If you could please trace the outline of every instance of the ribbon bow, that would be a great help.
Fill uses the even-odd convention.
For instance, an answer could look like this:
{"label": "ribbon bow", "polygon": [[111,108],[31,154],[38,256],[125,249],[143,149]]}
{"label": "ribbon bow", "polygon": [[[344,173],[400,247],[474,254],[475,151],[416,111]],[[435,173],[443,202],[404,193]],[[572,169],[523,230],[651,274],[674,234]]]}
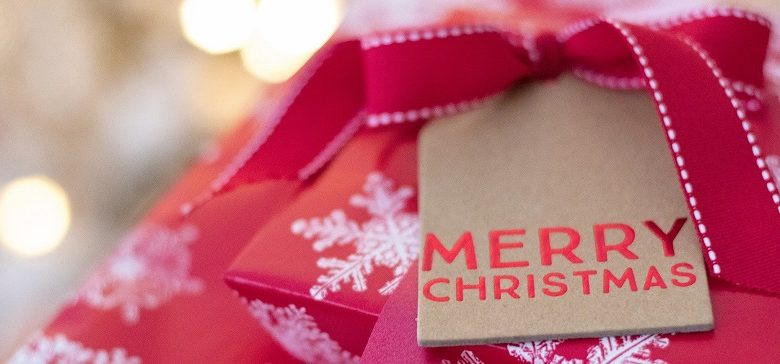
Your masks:
{"label": "ribbon bow", "polygon": [[359,128],[425,120],[464,111],[520,82],[554,77],[567,69],[600,85],[616,88],[646,88],[652,97],[678,173],[678,178],[705,253],[711,275],[739,285],[780,294],[780,199],[742,102],[735,93],[735,82],[763,87],[763,64],[770,32],[768,21],[752,13],[718,7],[665,23],[641,26],[608,19],[583,20],[554,34],[545,34],[532,38],[509,30],[485,26],[463,26],[408,30],[341,42],[328,46],[313,58],[291,83],[289,93],[265,128],[244,148],[215,183],[211,195],[243,184],[270,178],[307,178],[317,172]]}

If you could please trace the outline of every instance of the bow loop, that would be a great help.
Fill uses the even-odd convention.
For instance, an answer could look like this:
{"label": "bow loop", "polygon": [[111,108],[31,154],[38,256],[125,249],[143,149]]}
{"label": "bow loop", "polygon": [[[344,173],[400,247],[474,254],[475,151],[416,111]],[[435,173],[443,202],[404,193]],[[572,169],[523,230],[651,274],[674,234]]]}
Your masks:
{"label": "bow loop", "polygon": [[499,93],[520,79],[528,77],[532,72],[531,64],[517,55],[517,48],[507,41],[506,32],[487,26],[452,26],[434,29],[401,31],[390,36],[371,36],[363,39],[363,72],[366,95],[366,111],[369,116],[368,121],[369,126],[376,126],[428,119],[462,111],[475,101]]}

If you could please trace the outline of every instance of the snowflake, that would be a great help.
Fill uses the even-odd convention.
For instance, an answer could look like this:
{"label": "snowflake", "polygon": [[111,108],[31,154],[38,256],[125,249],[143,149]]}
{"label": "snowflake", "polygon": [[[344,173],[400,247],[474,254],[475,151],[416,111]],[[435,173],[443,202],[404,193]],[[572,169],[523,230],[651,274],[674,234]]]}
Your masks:
{"label": "snowflake", "polygon": [[132,356],[128,356],[125,350],[120,348],[114,348],[110,350],[92,349],[84,347],[81,343],[69,339],[65,336],[61,334],[57,334],[53,338],[45,336],[39,333],[30,340],[11,357],[7,364],[140,364],[142,359]]}
{"label": "snowflake", "polygon": [[606,337],[600,339],[599,343],[589,348],[587,353],[586,360],[565,358],[555,353],[556,346],[563,341],[557,340],[550,340],[512,344],[507,345],[508,353],[525,363],[534,364],[654,364],[665,364],[665,361],[659,359],[655,360],[650,359],[651,348],[667,348],[670,339],[657,335],[639,335],[635,336]]}
{"label": "snowflake", "polygon": [[661,364],[666,363],[662,360],[651,360],[650,355],[650,350],[652,347],[665,348],[669,345],[669,340],[659,335],[640,335],[634,336],[608,337],[600,339],[598,344],[590,348],[587,355],[588,364],[624,363],[637,364]]}
{"label": "snowflake", "polygon": [[162,226],[149,224],[141,226],[121,242],[118,249],[98,271],[89,278],[78,294],[77,300],[82,301],[94,309],[109,310],[119,307],[125,324],[134,324],[138,322],[141,308],[155,309],[178,294],[199,294],[204,288],[201,280],[189,276],[192,263],[188,245],[197,239],[198,233],[194,226],[186,225],[176,231]]}
{"label": "snowflake", "polygon": [[325,332],[321,331],[311,315],[307,314],[305,308],[300,308],[291,304],[286,307],[279,307],[257,300],[249,302],[249,311],[274,338],[282,346],[292,355],[302,361],[309,363],[338,364],[356,364],[360,362],[360,358],[345,350]]}
{"label": "snowflake", "polygon": [[394,190],[392,181],[378,172],[370,173],[363,187],[364,194],[356,194],[351,197],[350,204],[355,207],[365,209],[372,217],[367,221],[362,223],[349,219],[341,208],[334,210],[325,218],[299,219],[291,224],[291,232],[313,241],[313,249],[318,252],[334,246],[352,245],[356,251],[344,259],[333,257],[322,257],[316,262],[319,268],[326,269],[327,273],[318,277],[317,284],[311,287],[310,292],[311,296],[318,300],[324,299],[329,291],[336,292],[341,289],[341,285],[351,282],[353,291],[362,292],[367,289],[366,276],[372,273],[376,265],[391,268],[394,276],[378,290],[380,294],[389,295],[394,291],[401,279],[418,255],[420,226],[417,214],[404,212],[408,199],[414,195],[414,190],[410,187],[404,186]]}
{"label": "snowflake", "polygon": [[576,362],[567,359],[555,353],[555,349],[562,340],[546,340],[542,341],[534,341],[507,345],[507,348],[510,355],[519,359],[526,363],[535,364],[575,364]]}
{"label": "snowflake", "polygon": [[[468,350],[462,350],[460,357],[455,364],[486,364],[482,360],[477,357],[472,351]],[[453,364],[450,360],[445,359],[441,361],[441,364]]]}

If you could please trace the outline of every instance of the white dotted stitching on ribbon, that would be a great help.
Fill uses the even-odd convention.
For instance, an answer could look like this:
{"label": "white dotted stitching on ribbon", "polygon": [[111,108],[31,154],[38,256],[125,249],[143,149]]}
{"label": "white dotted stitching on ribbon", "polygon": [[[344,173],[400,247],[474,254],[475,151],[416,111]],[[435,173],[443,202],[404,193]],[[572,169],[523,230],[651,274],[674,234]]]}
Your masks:
{"label": "white dotted stitching on ribbon", "polygon": [[[443,28],[422,30],[413,30],[368,36],[361,39],[361,45],[364,50],[396,44],[426,40],[450,38],[474,34],[495,33],[502,34],[509,43],[515,46],[524,48],[533,64],[539,61],[541,57],[532,37],[522,37],[519,42],[518,37],[507,28],[485,25],[462,25]],[[367,115],[367,126],[372,128],[387,125],[447,116],[473,109],[502,92],[482,97],[439,105],[403,111],[375,113]]]}
{"label": "white dotted stitching on ribbon", "polygon": [[[665,29],[692,22],[705,19],[719,17],[731,17],[743,19],[757,23],[765,27],[771,27],[771,22],[766,18],[754,13],[732,7],[724,6],[710,6],[701,8],[667,19],[649,22],[644,25],[658,29]],[[562,42],[567,40],[576,34],[586,30],[600,23],[599,19],[585,19],[574,23],[562,29],[557,35],[557,39]]]}
{"label": "white dotted stitching on ribbon", "polygon": [[[538,62],[540,57],[532,37],[523,37],[520,43],[509,30],[500,27],[484,25],[462,25],[443,28],[422,30],[412,30],[367,36],[360,40],[363,49],[369,49],[408,42],[456,37],[473,34],[490,33],[503,33],[511,45],[523,47],[533,63]],[[374,127],[449,115],[474,108],[490,97],[488,96],[475,99],[405,111],[386,112],[367,115],[368,127]],[[753,13],[730,7],[706,7],[665,21],[653,23],[652,26],[658,28],[670,27],[692,21],[714,17],[734,17],[747,19],[758,23],[764,26],[769,26],[769,21]],[[616,89],[637,89],[645,87],[645,80],[640,77],[620,77],[608,75],[584,68],[580,67],[573,69],[575,76],[599,86]],[[602,19],[587,19],[571,24],[557,33],[556,37],[559,41],[564,42],[575,34],[590,28],[600,23]],[[757,93],[757,88],[743,87],[745,94]]]}
{"label": "white dotted stitching on ribbon", "polygon": [[608,75],[581,67],[577,67],[572,70],[574,75],[586,81],[602,87],[623,90],[644,88],[646,83],[643,77],[620,77]]}
{"label": "white dotted stitching on ribbon", "polygon": [[196,207],[208,201],[213,198],[215,193],[222,189],[248,161],[257,151],[273,132],[290,107],[308,82],[318,69],[332,54],[332,52],[317,55],[312,59],[302,71],[296,82],[290,89],[284,99],[282,99],[276,111],[267,121],[264,126],[261,126],[226,167],[210,184],[209,189],[191,201],[183,203],[180,207],[180,214],[187,215],[193,211]]}
{"label": "white dotted stitching on ribbon", "polygon": [[741,122],[741,126],[750,145],[752,153],[755,159],[757,168],[760,170],[762,178],[766,184],[766,187],[779,213],[780,211],[780,196],[777,187],[771,178],[771,174],[763,157],[760,148],[757,144],[755,134],[751,132],[752,127],[750,122],[746,119],[746,114],[739,100],[735,97],[735,93],[730,84],[722,75],[722,72],[714,61],[705,50],[704,50],[696,43],[688,38],[680,38],[684,41],[693,49],[697,52],[711,70],[713,75],[717,78],[724,92],[729,98],[732,106]]}
{"label": "white dotted stitching on ribbon", "polygon": [[[637,89],[644,88],[646,83],[643,77],[621,77],[605,74],[582,67],[577,67],[572,70],[574,75],[586,81],[602,87],[616,89]],[[764,92],[762,88],[739,81],[734,81],[726,79],[730,84],[735,92],[742,93],[753,98],[757,101],[764,100]]]}
{"label": "white dotted stitching on ribbon", "polygon": [[727,79],[726,80],[730,85],[734,91],[746,94],[760,100],[764,98],[763,91],[762,89],[758,87],[753,85],[747,84],[741,81],[735,81]]}
{"label": "white dotted stitching on ribbon", "polygon": [[761,109],[765,97],[763,89],[753,85],[747,84],[741,81],[737,81],[726,79],[735,92],[741,93],[746,95],[750,98],[746,100],[740,100],[746,111],[755,112]]}
{"label": "white dotted stitching on ribbon", "polygon": [[[193,201],[182,204],[180,208],[182,214],[187,215],[198,205],[212,198],[215,192],[223,188],[234,175],[240,170],[271,134],[297,96],[325,59],[329,57],[329,53],[317,57],[304,68],[303,73],[273,117],[269,118],[266,127],[258,131],[240,151],[230,164],[212,181],[210,190],[199,196]],[[370,49],[386,45],[438,38],[458,37],[464,35],[486,33],[501,33],[501,29],[487,25],[465,25],[453,27],[424,30],[413,30],[366,37],[361,40],[362,49]],[[369,126],[376,126],[448,115],[473,108],[495,95],[490,95],[470,100],[400,112],[373,114],[367,116]],[[767,19],[750,12],[728,7],[709,7],[668,20],[657,22],[650,25],[659,28],[670,27],[697,20],[714,17],[734,17],[747,19],[768,27],[770,23]],[[631,79],[617,78],[582,69],[574,71],[582,78],[607,87],[620,88],[627,85],[632,87],[638,81]],[[557,33],[557,39],[562,42],[574,35],[598,24],[601,20],[587,19],[570,25]],[[298,172],[301,177],[310,174],[313,166],[322,163],[315,160]],[[339,136],[347,135],[357,122],[353,122],[327,146],[338,145]],[[528,43],[522,44],[533,62],[533,47]],[[758,92],[757,88],[746,85],[741,88],[745,93]],[[779,199],[774,193],[773,198],[777,203]],[[759,164],[765,165],[762,159],[758,158]],[[323,151],[318,158],[326,155]],[[739,92],[739,86],[733,85]]]}
{"label": "white dotted stitching on ribbon", "polygon": [[416,30],[397,31],[398,32],[366,36],[361,39],[361,45],[364,50],[395,44],[399,44],[409,42],[415,42],[423,40],[441,39],[466,35],[488,33],[497,33],[501,30],[493,26],[485,25],[463,25],[461,26],[444,27],[436,29]]}
{"label": "white dotted stitching on ribbon", "polygon": [[[609,75],[592,70],[579,66],[572,70],[574,75],[586,81],[597,85],[603,87],[614,89],[638,89],[643,88],[647,85],[643,77],[621,77]],[[742,93],[750,97],[759,102],[764,99],[764,91],[759,87],[739,81],[727,80],[735,92]]]}
{"label": "white dotted stitching on ribbon", "polygon": [[425,107],[406,111],[386,112],[368,115],[367,124],[370,128],[398,123],[410,122],[432,118],[437,118],[451,115],[473,109],[483,104],[501,92],[494,94],[469,100],[430,107]]}
{"label": "white dotted stitching on ribbon", "polygon": [[287,112],[288,109],[293,103],[310,79],[325,60],[329,58],[332,54],[330,52],[313,61],[300,77],[300,81],[293,86],[287,98],[282,100],[277,111],[267,122],[266,126],[257,132],[251,139],[252,141],[244,147],[225,170],[212,182],[211,187],[213,191],[217,191],[224,187],[228,182],[247,162],[274,131],[276,127]]}
{"label": "white dotted stitching on ribbon", "polygon": [[643,49],[638,43],[636,37],[621,23],[607,19],[606,21],[617,29],[621,33],[632,48],[648,81],[652,95],[657,104],[657,108],[661,116],[663,126],[665,130],[672,149],[674,162],[677,166],[679,175],[683,182],[684,192],[691,207],[697,228],[702,237],[703,242],[707,251],[707,255],[712,264],[712,272],[718,276],[721,272],[721,268],[717,261],[717,256],[712,246],[710,238],[707,235],[707,230],[706,226],[702,221],[702,216],[700,211],[697,206],[697,201],[694,195],[694,191],[693,186],[689,179],[689,174],[686,168],[684,159],[680,153],[681,148],[676,138],[676,132],[672,125],[672,120],[668,112],[667,105],[665,104],[663,95],[658,86],[658,82],[654,76],[654,71],[650,66],[647,58],[644,54]]}
{"label": "white dotted stitching on ribbon", "polygon": [[347,143],[350,137],[354,135],[365,122],[365,114],[360,112],[335,136],[317,156],[298,172],[298,177],[301,181],[306,179],[317,171],[335,155],[343,145]]}
{"label": "white dotted stitching on ribbon", "polygon": [[740,103],[746,111],[755,112],[759,111],[761,108],[765,97],[763,89],[753,85],[747,84],[741,81],[736,81],[724,78],[729,84],[735,92],[743,94],[747,96],[747,100],[739,100]]}
{"label": "white dotted stitching on ribbon", "polygon": [[576,34],[580,33],[596,25],[601,23],[601,19],[596,19],[591,18],[576,22],[575,22],[565,27],[559,31],[556,35],[557,40],[562,43],[566,41]]}
{"label": "white dotted stitching on ribbon", "polygon": [[766,18],[754,13],[740,9],[726,6],[712,6],[703,8],[671,18],[652,22],[646,25],[651,27],[660,28],[668,28],[695,21],[709,18],[722,17],[732,17],[744,19],[757,23],[765,27],[771,27],[771,22]]}

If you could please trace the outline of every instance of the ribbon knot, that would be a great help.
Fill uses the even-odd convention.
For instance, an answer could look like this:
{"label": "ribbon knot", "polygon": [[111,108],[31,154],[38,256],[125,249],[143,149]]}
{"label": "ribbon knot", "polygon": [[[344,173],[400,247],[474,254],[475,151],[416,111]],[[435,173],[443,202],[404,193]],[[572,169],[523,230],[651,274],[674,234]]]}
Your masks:
{"label": "ribbon knot", "polygon": [[535,78],[544,79],[553,79],[557,77],[570,66],[567,64],[563,49],[563,45],[553,33],[544,33],[537,36],[534,40],[534,47],[526,49],[528,56],[533,68]]}

